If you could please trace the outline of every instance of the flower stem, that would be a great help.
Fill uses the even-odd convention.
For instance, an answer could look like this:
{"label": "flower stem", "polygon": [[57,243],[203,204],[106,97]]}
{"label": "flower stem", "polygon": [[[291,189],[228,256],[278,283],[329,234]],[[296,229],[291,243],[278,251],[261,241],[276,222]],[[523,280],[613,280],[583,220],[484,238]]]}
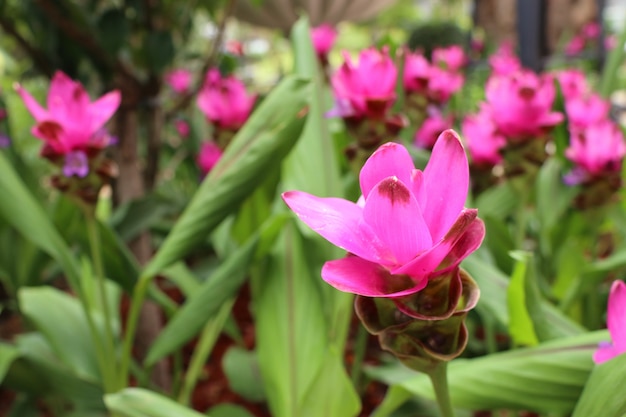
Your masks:
{"label": "flower stem", "polygon": [[357,330],[357,337],[355,342],[354,353],[354,358],[351,370],[351,379],[354,386],[358,393],[360,391],[360,386],[362,370],[363,361],[365,356],[365,352],[367,347],[368,336],[368,332],[364,326],[360,324]]}
{"label": "flower stem", "polygon": [[447,362],[439,362],[432,371],[428,373],[435,392],[436,399],[440,409],[442,417],[455,417],[455,414],[451,404],[447,379]]}
{"label": "flower stem", "polygon": [[119,381],[120,386],[124,387],[127,386],[128,382],[129,371],[133,344],[138,322],[140,311],[147,292],[148,287],[152,279],[151,276],[141,275],[134,289],[131,301],[130,309],[126,324],[126,331],[124,337],[121,360],[120,364]]}

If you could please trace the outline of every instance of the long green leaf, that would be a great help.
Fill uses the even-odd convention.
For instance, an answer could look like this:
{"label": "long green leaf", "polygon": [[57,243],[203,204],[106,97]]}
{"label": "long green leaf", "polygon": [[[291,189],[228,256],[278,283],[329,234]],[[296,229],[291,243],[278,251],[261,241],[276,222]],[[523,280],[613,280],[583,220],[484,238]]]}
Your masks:
{"label": "long green leaf", "polygon": [[72,287],[76,290],[78,286],[79,268],[68,246],[54,226],[40,204],[31,194],[2,153],[0,153],[0,199],[0,216],[3,217],[25,237],[43,250],[57,261],[63,269]]}
{"label": "long green leaf", "polygon": [[166,397],[151,391],[139,388],[127,388],[119,392],[113,394],[109,394],[104,397],[105,404],[110,411],[114,412],[123,417],[205,417],[207,416],[197,412],[183,406]]}
{"label": "long green leaf", "polygon": [[[494,354],[475,359],[452,361],[448,370],[452,402],[456,407],[477,410],[512,409],[527,410],[543,413],[555,413],[566,414],[572,411],[594,366],[591,357],[599,342],[610,338],[607,331],[600,331],[552,341],[533,347]],[[367,370],[370,375],[392,385],[396,385],[415,395],[434,399],[434,394],[428,377],[423,374],[416,374],[406,368],[397,365],[386,368],[374,368]],[[394,405],[401,405],[402,395]],[[585,416],[600,415],[604,414],[586,414]]]}
{"label": "long green leaf", "polygon": [[626,381],[626,355],[623,354],[603,364],[595,367],[585,387],[582,395],[574,412],[572,417],[586,417],[591,416],[614,417],[623,417],[626,413],[626,396],[623,395],[623,388]]}
{"label": "long green leaf", "polygon": [[183,257],[200,242],[226,217],[232,213],[263,180],[272,167],[286,155],[300,136],[305,120],[300,114],[305,107],[310,91],[310,83],[299,78],[288,76],[267,97],[236,136],[218,163],[204,181],[190,203],[154,257],[143,272],[143,276],[152,276]]}

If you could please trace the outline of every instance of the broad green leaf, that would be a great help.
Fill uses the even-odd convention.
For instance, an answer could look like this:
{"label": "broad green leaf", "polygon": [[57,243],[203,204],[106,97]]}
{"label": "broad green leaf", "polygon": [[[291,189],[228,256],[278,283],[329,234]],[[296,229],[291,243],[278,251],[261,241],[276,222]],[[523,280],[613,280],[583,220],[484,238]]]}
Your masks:
{"label": "broad green leaf", "polygon": [[38,246],[56,260],[62,267],[70,283],[76,291],[78,282],[79,271],[78,266],[68,246],[50,220],[47,214],[36,199],[32,195],[8,162],[2,153],[0,153],[0,204],[0,215],[26,238]]}
{"label": "broad green leaf", "polygon": [[361,401],[353,386],[351,381],[345,370],[343,360],[342,354],[335,349],[329,349],[326,353],[324,362],[305,397],[302,408],[302,417],[332,416],[343,417],[348,417],[357,415],[361,408]]}
{"label": "broad green leaf", "polygon": [[623,389],[626,382],[626,355],[623,354],[594,368],[589,379],[586,384],[583,393],[575,409],[572,417],[586,417],[591,416],[614,417],[623,417],[626,413],[626,398],[623,394]]}
{"label": "broad green leaf", "polygon": [[287,154],[300,136],[305,120],[300,114],[306,105],[310,90],[310,84],[302,79],[287,76],[269,95],[256,110],[248,121],[235,137],[218,163],[204,181],[186,209],[151,261],[144,270],[144,276],[152,276],[183,257],[200,242],[207,238],[208,234],[226,217],[232,213],[253,191],[265,178],[265,174]]}
{"label": "broad green leaf", "polygon": [[[474,410],[516,409],[547,413],[568,414],[573,410],[593,367],[592,355],[600,341],[610,339],[607,331],[599,331],[562,339],[550,341],[534,347],[514,350],[473,359],[456,359],[449,364],[448,375],[452,402],[456,407]],[[414,395],[434,399],[434,395],[429,378],[424,374],[418,374],[399,365],[367,369],[368,374],[389,384],[401,387]],[[402,397],[399,393],[395,405],[401,404]]]}
{"label": "broad green leaf", "polygon": [[529,310],[528,294],[527,289],[527,281],[529,280],[530,258],[530,254],[521,253],[520,257],[516,263],[507,292],[507,296],[510,320],[509,325],[509,332],[515,345],[530,346],[538,345],[539,341]]}
{"label": "broad green leaf", "polygon": [[248,410],[241,406],[233,404],[220,404],[214,407],[213,407],[207,411],[206,415],[213,417],[254,417]]}
{"label": "broad green leaf", "polygon": [[0,343],[0,383],[3,381],[6,374],[13,361],[17,359],[20,355],[19,350],[13,346],[4,343]]}
{"label": "broad green leaf", "polygon": [[238,394],[247,399],[254,402],[259,402],[265,399],[265,394],[258,363],[255,351],[250,351],[234,346],[229,349],[224,356],[222,362],[222,368],[228,379],[228,384],[231,389]]}
{"label": "broad green leaf", "polygon": [[[95,355],[96,351],[86,319],[84,310],[77,299],[65,293],[50,287],[32,287],[20,289],[18,295],[21,312],[42,334],[62,363],[74,372],[77,376],[94,382],[101,380]],[[97,317],[95,312],[91,312]]]}
{"label": "broad green leaf", "polygon": [[119,392],[105,395],[104,400],[106,405],[109,410],[123,417],[206,417],[205,415],[185,407],[166,397],[155,392],[139,388],[127,388]]}
{"label": "broad green leaf", "polygon": [[479,195],[475,201],[475,207],[478,209],[480,216],[490,216],[497,219],[503,219],[516,210],[520,203],[520,197],[516,192],[511,185],[506,182],[488,189]]}

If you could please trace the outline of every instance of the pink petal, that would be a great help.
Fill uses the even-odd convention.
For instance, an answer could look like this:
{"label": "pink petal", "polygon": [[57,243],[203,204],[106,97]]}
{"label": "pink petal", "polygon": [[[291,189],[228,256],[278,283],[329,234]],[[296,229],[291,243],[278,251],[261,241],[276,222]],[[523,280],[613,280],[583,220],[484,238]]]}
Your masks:
{"label": "pink petal", "polygon": [[[484,235],[484,226],[481,221],[478,225],[475,222],[477,215],[477,209],[464,209],[459,216],[447,235],[431,249],[421,254],[410,262],[400,267],[390,270],[394,274],[405,274],[414,277],[427,277],[438,269],[447,268],[458,263],[463,259],[459,256],[467,256],[471,251],[476,249],[481,242]],[[446,264],[441,264],[446,259]],[[467,237],[465,233],[470,233]]]}
{"label": "pink petal", "polygon": [[624,352],[620,352],[617,348],[612,345],[608,345],[606,346],[601,346],[594,352],[593,356],[593,360],[596,364],[600,364],[605,362],[619,355]]}
{"label": "pink petal", "polygon": [[75,82],[62,72],[57,71],[53,77],[51,82],[47,100],[48,109],[52,118],[63,124],[81,126],[87,129],[90,127],[82,125],[86,122],[90,103],[89,97],[83,86],[79,82]]}
{"label": "pink petal", "polygon": [[613,342],[613,346],[621,352],[626,352],[626,284],[622,281],[614,281],[611,287],[608,303],[607,318],[607,326]]}
{"label": "pink petal", "polygon": [[390,274],[386,269],[379,265],[365,260],[355,256],[349,256],[342,259],[326,262],[323,267],[321,273],[322,278],[332,286],[341,291],[347,292],[370,297],[395,297],[407,295],[417,292],[425,287],[427,283],[427,279],[423,279],[416,282],[408,276],[395,276]]}
{"label": "pink petal", "polygon": [[23,100],[26,107],[36,121],[40,122],[49,118],[48,111],[43,108],[34,98],[31,94],[26,91],[21,85],[17,84],[15,86],[16,90]]}
{"label": "pink petal", "polygon": [[418,201],[425,201],[422,210],[426,222],[429,226],[433,241],[436,242],[442,238],[458,217],[465,203],[469,184],[469,171],[467,159],[465,152],[458,136],[453,130],[446,130],[439,137],[435,145],[430,159],[424,171],[424,177],[423,186],[414,191],[419,195]]}
{"label": "pink petal", "polygon": [[404,146],[390,142],[379,147],[370,157],[363,166],[359,177],[360,185],[363,196],[367,199],[369,192],[382,180],[388,177],[395,176],[406,185],[411,184],[411,174],[414,169],[414,164],[408,152]]}
{"label": "pink petal", "polygon": [[405,184],[394,176],[383,179],[370,193],[366,200],[363,215],[364,220],[391,251],[399,264],[403,264],[414,258],[418,253],[432,246],[432,241],[428,227],[424,221],[417,201]]}
{"label": "pink petal", "polygon": [[101,128],[113,115],[119,107],[121,100],[121,95],[119,91],[115,90],[106,94],[91,104],[89,108],[89,112],[91,116],[91,129],[95,131]]}
{"label": "pink petal", "polygon": [[384,245],[368,225],[363,222],[363,209],[350,201],[337,198],[322,198],[298,191],[289,191],[282,194],[283,199],[289,208],[294,211],[299,218],[313,230],[335,245],[362,258],[376,263],[389,264],[394,263],[393,254]]}

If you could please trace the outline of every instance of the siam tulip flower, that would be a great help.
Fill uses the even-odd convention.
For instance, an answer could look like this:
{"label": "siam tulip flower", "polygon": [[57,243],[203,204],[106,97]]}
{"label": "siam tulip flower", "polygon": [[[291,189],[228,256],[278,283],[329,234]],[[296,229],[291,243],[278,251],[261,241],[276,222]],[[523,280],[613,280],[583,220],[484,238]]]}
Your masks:
{"label": "siam tulip flower", "polygon": [[249,95],[246,91],[244,84],[232,75],[223,77],[217,69],[211,69],[207,74],[205,82],[198,95],[197,104],[208,120],[218,128],[231,131],[237,131],[245,123],[249,116],[256,100],[256,95]]}
{"label": "siam tulip flower", "polygon": [[434,106],[430,106],[427,110],[428,116],[417,131],[415,137],[415,145],[421,148],[432,149],[441,133],[446,130],[451,129],[453,125],[453,115],[445,116]]}
{"label": "siam tulip flower", "polygon": [[335,42],[337,35],[337,30],[332,26],[328,24],[323,24],[311,29],[311,38],[314,49],[321,62],[326,63],[327,61],[327,57]]}
{"label": "siam tulip flower", "polygon": [[201,148],[196,160],[199,167],[203,174],[204,175],[208,174],[220,159],[222,155],[222,150],[214,142],[210,141],[205,141],[201,146]]}
{"label": "siam tulip flower", "polygon": [[379,51],[372,47],[361,52],[358,61],[354,64],[347,52],[344,52],[344,62],[332,77],[331,82],[336,100],[342,102],[348,116],[363,118],[383,119],[395,100],[395,87],[397,76],[397,71],[386,49]]}
{"label": "siam tulip flower", "polygon": [[604,38],[604,47],[608,52],[616,47],[618,43],[618,39],[616,35],[612,34],[610,34]]}
{"label": "siam tulip flower", "polygon": [[610,360],[617,356],[626,352],[626,284],[621,281],[614,281],[611,287],[608,301],[607,316],[607,326],[612,339],[612,343],[606,342],[601,344],[594,354],[593,359],[596,364],[600,364]]}
{"label": "siam tulip flower", "polygon": [[584,51],[586,44],[586,38],[582,35],[578,34],[573,37],[572,38],[565,47],[565,54],[569,56],[573,56],[579,54]]}
{"label": "siam tulip flower", "polygon": [[453,45],[445,48],[435,48],[432,53],[432,61],[434,65],[441,67],[452,72],[456,72],[462,69],[467,64],[467,58],[462,47],[458,45]]}
{"label": "siam tulip flower", "polygon": [[498,164],[503,160],[500,151],[506,144],[506,139],[498,132],[489,112],[489,108],[483,105],[480,112],[474,115],[470,115],[466,116],[462,123],[462,130],[473,164],[481,166],[494,166]]}
{"label": "siam tulip flower", "polygon": [[430,76],[431,65],[427,58],[420,53],[408,53],[405,58],[405,61],[403,75],[403,80],[404,88],[407,92],[420,93],[426,93]]}
{"label": "siam tulip flower", "polygon": [[484,224],[477,217],[477,210],[464,208],[469,182],[468,164],[465,152],[457,135],[451,130],[443,132],[434,147],[430,161],[423,172],[416,169],[406,148],[396,143],[386,143],[376,150],[362,168],[359,178],[362,196],[358,203],[336,198],[322,198],[298,191],[290,191],[283,194],[283,199],[302,221],[323,237],[349,253],[345,258],[327,262],[322,269],[322,278],[336,289],[369,297],[401,297],[419,292],[433,279],[457,269],[460,262],[479,246],[484,236]]}
{"label": "siam tulip flower", "polygon": [[581,30],[582,35],[586,38],[590,40],[593,40],[599,37],[601,33],[601,27],[599,23],[597,22],[588,22]]}
{"label": "siam tulip flower", "polygon": [[493,119],[499,131],[510,140],[520,140],[540,136],[548,131],[563,120],[563,115],[558,112],[553,112],[552,107],[556,94],[554,85],[551,77],[546,75],[540,77],[531,71],[521,70],[507,76],[493,76],[487,81],[486,90],[486,98],[490,108]]}
{"label": "siam tulip flower", "polygon": [[177,132],[182,138],[186,138],[189,136],[190,132],[190,128],[189,124],[186,120],[180,119],[178,119],[174,121],[174,126]]}
{"label": "siam tulip flower", "polygon": [[587,95],[590,91],[585,74],[581,70],[575,69],[566,69],[568,70],[563,70],[556,73],[556,77],[560,85],[562,93],[565,99],[569,99]]}
{"label": "siam tulip flower", "polygon": [[521,63],[514,51],[513,44],[510,42],[503,42],[495,53],[489,57],[488,61],[494,75],[508,75],[522,69]]}
{"label": "siam tulip flower", "polygon": [[179,94],[183,94],[187,92],[191,86],[192,76],[191,72],[185,69],[177,69],[167,73],[164,78],[166,82],[173,90],[175,92]]}
{"label": "siam tulip flower", "polygon": [[431,102],[441,104],[447,102],[454,93],[461,89],[465,80],[461,73],[436,65],[432,65],[421,53],[410,53],[406,55],[403,77],[404,89],[409,94],[414,93],[425,97]]}
{"label": "siam tulip flower", "polygon": [[429,99],[433,102],[442,104],[448,102],[451,96],[461,89],[464,83],[464,78],[463,74],[449,71],[436,67],[432,67],[430,73],[430,77],[428,85],[428,92],[427,92]]}
{"label": "siam tulip flower", "polygon": [[570,131],[579,129],[583,129],[587,127],[608,119],[611,105],[609,101],[604,99],[598,94],[594,93],[587,96],[582,96],[565,100],[565,108],[570,126]]}
{"label": "siam tulip flower", "polygon": [[33,97],[18,84],[16,88],[27,108],[36,120],[37,124],[32,130],[33,135],[41,139],[45,142],[42,154],[50,159],[65,158],[66,168],[70,171],[78,174],[81,170],[77,172],[72,170],[76,163],[77,153],[83,153],[88,156],[95,153],[112,144],[113,138],[105,132],[103,126],[118,108],[121,98],[119,91],[110,92],[94,102],[90,102],[89,96],[81,84],[72,80],[61,72],[56,72],[53,77],[47,99],[48,110],[41,107]]}
{"label": "siam tulip flower", "polygon": [[575,163],[577,167],[589,176],[598,176],[606,174],[615,173],[621,170],[622,161],[626,153],[626,145],[623,134],[618,126],[609,120],[606,120],[587,127],[572,135],[570,146],[565,152],[566,157]]}

